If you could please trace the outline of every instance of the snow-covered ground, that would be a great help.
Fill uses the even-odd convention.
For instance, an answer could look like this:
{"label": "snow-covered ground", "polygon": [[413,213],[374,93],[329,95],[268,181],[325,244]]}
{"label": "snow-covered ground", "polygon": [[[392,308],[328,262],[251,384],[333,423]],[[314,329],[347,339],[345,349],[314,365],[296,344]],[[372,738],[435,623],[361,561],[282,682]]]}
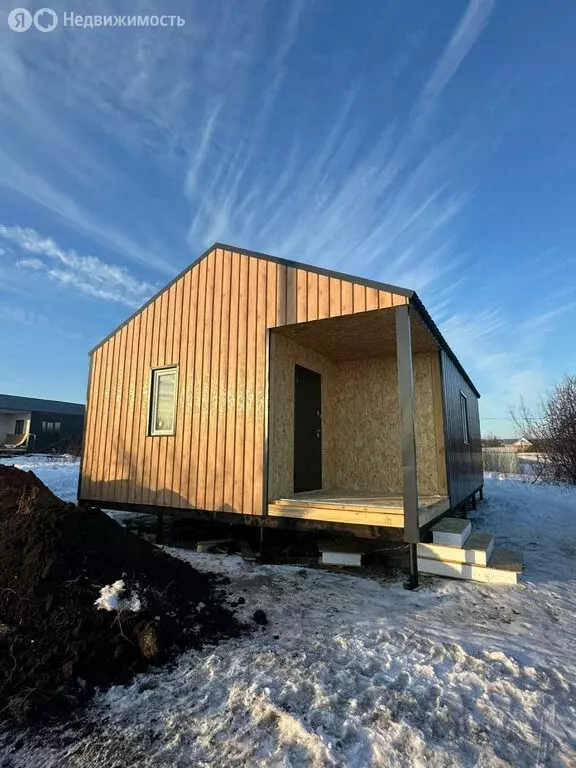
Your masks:
{"label": "snow-covered ground", "polygon": [[266,611],[270,623],[247,637],[181,656],[174,665],[139,676],[132,685],[99,694],[86,713],[90,728],[57,735],[28,735],[17,752],[0,735],[0,765],[57,767],[184,766],[358,766],[576,766],[576,491],[488,477],[485,488],[486,501],[471,516],[474,528],[496,534],[498,545],[523,549],[526,566],[519,587],[488,586],[427,577],[421,590],[407,593],[400,583],[291,566],[257,566],[239,558],[170,550],[199,568],[229,575],[229,599],[245,598],[238,615],[249,622],[257,607]]}
{"label": "snow-covered ground", "polygon": [[39,454],[20,456],[0,459],[0,464],[13,465],[25,471],[33,471],[45,485],[57,495],[66,501],[76,502],[80,463],[79,458],[72,456],[56,456]]}

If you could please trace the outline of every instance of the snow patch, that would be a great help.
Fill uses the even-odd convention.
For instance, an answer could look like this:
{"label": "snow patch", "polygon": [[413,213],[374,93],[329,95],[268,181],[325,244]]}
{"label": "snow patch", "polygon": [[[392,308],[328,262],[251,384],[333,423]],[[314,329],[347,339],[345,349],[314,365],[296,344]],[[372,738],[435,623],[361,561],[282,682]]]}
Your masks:
{"label": "snow patch", "polygon": [[126,590],[125,584],[123,580],[118,580],[112,584],[102,587],[100,591],[100,596],[94,603],[97,609],[112,611],[128,611],[136,613],[141,611],[142,607],[142,603],[137,592],[132,590],[129,597],[122,597]]}

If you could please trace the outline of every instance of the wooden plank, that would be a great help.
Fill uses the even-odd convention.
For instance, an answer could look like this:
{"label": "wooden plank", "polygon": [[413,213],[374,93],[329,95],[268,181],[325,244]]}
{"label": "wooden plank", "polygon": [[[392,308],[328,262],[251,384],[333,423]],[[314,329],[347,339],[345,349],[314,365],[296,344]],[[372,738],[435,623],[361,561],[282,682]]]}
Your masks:
{"label": "wooden plank", "polygon": [[307,271],[302,269],[298,269],[296,276],[297,303],[296,318],[296,322],[306,322],[308,319],[308,300]]}
{"label": "wooden plank", "polygon": [[354,313],[357,313],[366,311],[366,290],[365,286],[358,284],[353,284],[353,301]]}
{"label": "wooden plank", "polygon": [[234,459],[234,480],[233,511],[243,512],[244,498],[244,471],[245,449],[245,420],[246,400],[247,348],[248,300],[248,276],[249,268],[247,256],[241,255],[240,260],[238,334],[236,392],[236,421]]}
{"label": "wooden plank", "polygon": [[[268,343],[265,347],[265,374],[268,380],[265,384],[264,420],[263,473],[263,499],[262,514],[267,515],[271,469],[273,460],[272,451],[272,438],[271,431],[273,423],[273,406],[274,398],[271,392],[274,373],[272,368],[274,335],[273,331],[264,331],[269,334]],[[277,295],[276,291],[278,266],[270,261],[267,266],[267,310],[266,327],[269,329],[273,328],[277,310]]]}
{"label": "wooden plank", "polygon": [[450,509],[450,502],[448,498],[431,506],[426,508],[419,507],[419,526],[422,527],[428,524],[438,517],[446,512]]}
{"label": "wooden plank", "polygon": [[218,403],[216,433],[216,448],[213,497],[213,510],[220,510],[224,509],[224,480],[226,472],[226,433],[228,402],[228,394],[227,390],[230,342],[231,273],[232,261],[230,252],[223,252],[221,287],[222,295],[220,306],[219,370],[217,391],[218,395]]}
{"label": "wooden plank", "polygon": [[342,286],[342,281],[334,278],[329,278],[329,306],[330,308],[329,312],[331,317],[341,316],[342,312],[341,294]]}
{"label": "wooden plank", "polygon": [[330,317],[330,279],[324,275],[318,275],[318,319],[321,319]]}
{"label": "wooden plank", "polygon": [[277,265],[276,302],[277,300],[276,315],[274,326],[286,325],[287,309],[286,303],[287,287],[287,267],[282,265]]}
{"label": "wooden plank", "polygon": [[244,465],[244,486],[242,510],[244,514],[254,514],[254,488],[255,430],[256,346],[257,342],[256,327],[258,300],[258,260],[251,257],[249,261],[248,285],[249,307],[248,312],[246,352],[246,381],[245,414]]}
{"label": "wooden plank", "polygon": [[351,283],[347,281],[342,281],[341,286],[341,314],[351,314],[355,311],[354,298],[355,286]]}
{"label": "wooden plank", "polygon": [[[151,436],[150,483],[149,503],[153,505],[161,505],[162,494],[159,492],[164,486],[166,464],[165,459],[165,443],[168,438],[164,436]],[[154,327],[157,343],[154,350],[153,367],[165,365],[168,327],[169,298],[169,292],[165,291],[159,299],[159,320]]]}
{"label": "wooden plank", "polygon": [[366,310],[369,311],[374,310],[379,308],[379,293],[376,288],[366,287]]}
{"label": "wooden plank", "polygon": [[308,304],[307,317],[308,321],[319,319],[318,301],[319,297],[318,296],[319,291],[318,286],[318,274],[310,271],[307,271],[307,306]]}
{"label": "wooden plank", "polygon": [[212,361],[214,291],[215,269],[215,260],[213,256],[206,259],[207,268],[203,324],[204,328],[203,337],[203,357],[201,379],[201,405],[199,415],[199,450],[197,456],[198,465],[197,486],[197,506],[201,509],[206,509],[207,495],[206,489],[208,466],[208,436],[210,412],[211,365]]}
{"label": "wooden plank", "polygon": [[393,306],[392,294],[386,291],[378,290],[378,306],[380,309],[385,308],[389,308]]}
{"label": "wooden plank", "polygon": [[175,420],[175,433],[167,442],[167,461],[168,469],[167,492],[165,493],[166,503],[173,507],[181,507],[181,466],[183,455],[183,407],[185,399],[186,369],[186,358],[185,343],[188,331],[185,322],[186,309],[189,297],[186,293],[189,289],[190,271],[174,285],[174,330],[172,336],[172,345],[171,356],[172,362],[178,366],[176,387]]}
{"label": "wooden plank", "polygon": [[141,369],[141,364],[139,354],[142,314],[132,320],[132,341],[130,355],[129,377],[130,381],[127,394],[127,415],[125,441],[125,448],[126,462],[125,466],[126,478],[126,484],[123,494],[123,500],[131,499],[134,481],[134,439],[138,431],[138,405],[137,401],[138,393],[138,379]]}
{"label": "wooden plank", "polygon": [[220,385],[221,330],[223,291],[223,253],[221,249],[217,249],[214,255],[214,275],[211,332],[212,338],[210,356],[209,396],[209,404],[207,416],[207,430],[205,494],[203,508],[213,510],[215,500],[218,420]]}
{"label": "wooden plank", "polygon": [[319,507],[277,507],[273,504],[268,505],[268,515],[272,517],[283,517],[349,524],[399,528],[403,527],[403,515],[385,513],[380,510],[376,512],[366,512],[355,509],[342,510],[326,509]]}
{"label": "wooden plank", "polygon": [[286,324],[292,324],[297,322],[297,270],[290,267],[286,271],[286,298],[285,302],[286,310]]}
{"label": "wooden plank", "polygon": [[102,417],[100,433],[97,469],[97,499],[105,499],[105,495],[104,483],[107,460],[109,454],[108,437],[108,424],[110,416],[110,392],[112,372],[112,363],[114,346],[117,338],[115,336],[108,341],[104,347],[105,352],[104,359],[104,377],[101,404],[101,411]]}
{"label": "wooden plank", "polygon": [[198,384],[199,368],[198,363],[201,353],[201,328],[203,324],[199,318],[199,309],[201,302],[201,290],[205,281],[205,272],[200,264],[192,271],[189,319],[189,338],[187,356],[188,360],[187,369],[185,427],[185,437],[184,448],[187,454],[183,467],[184,476],[182,484],[186,507],[196,507],[197,452],[198,454],[198,412],[196,400],[199,388]]}
{"label": "wooden plank", "polygon": [[[161,436],[159,447],[159,473],[158,484],[157,503],[163,506],[171,505],[172,489],[172,468],[170,460],[170,445],[173,452],[174,436]],[[165,345],[163,350],[163,356],[158,364],[165,365],[171,365],[175,362],[173,356],[173,348],[176,296],[176,283],[166,293],[167,306],[166,333]]]}
{"label": "wooden plank", "polygon": [[155,321],[159,302],[155,302],[146,309],[146,323],[144,351],[142,365],[143,365],[140,420],[143,436],[142,441],[139,445],[138,454],[136,458],[136,466],[140,473],[138,496],[136,503],[149,504],[150,468],[150,461],[152,449],[152,439],[149,434],[150,398],[151,371],[153,355]]}
{"label": "wooden plank", "polygon": [[189,507],[188,494],[189,475],[192,462],[190,453],[191,447],[191,425],[193,406],[193,376],[195,329],[195,299],[193,285],[197,285],[198,269],[196,268],[186,274],[183,281],[181,326],[182,330],[179,354],[180,361],[179,384],[179,411],[177,429],[177,442],[175,452],[179,459],[179,475],[176,476],[175,485],[178,496],[178,507]]}
{"label": "wooden plank", "polygon": [[[267,283],[267,261],[259,260],[257,267],[257,299],[255,316],[255,382],[254,405],[254,443],[253,466],[253,499],[252,504],[253,514],[262,515],[263,511],[262,507],[263,495],[265,451],[265,441],[264,430],[266,415],[266,407],[265,398],[267,390],[266,340],[267,318],[267,300],[268,296]],[[306,283],[304,279],[304,299],[306,295]]]}
{"label": "wooden plank", "polygon": [[95,465],[98,429],[100,386],[100,375],[102,359],[102,346],[93,353],[90,370],[88,407],[87,412],[87,432],[81,462],[82,482],[80,492],[80,498],[93,498],[93,486],[95,474]]}
{"label": "wooden plank", "polygon": [[237,378],[238,356],[239,320],[240,261],[240,255],[233,251],[230,255],[231,263],[230,309],[229,318],[229,360],[227,368],[227,401],[225,447],[225,470],[223,482],[223,508],[227,511],[234,511],[234,485],[237,403]]}
{"label": "wooden plank", "polygon": [[295,506],[302,508],[308,507],[313,508],[338,510],[343,511],[359,511],[373,513],[385,512],[388,514],[394,514],[403,517],[403,507],[395,504],[374,504],[348,503],[344,501],[341,504],[336,501],[332,502],[326,502],[321,499],[315,502],[295,499],[291,500],[287,499],[277,499],[270,502],[279,507],[289,508]]}
{"label": "wooden plank", "polygon": [[132,372],[132,349],[134,341],[134,322],[125,325],[125,343],[124,352],[121,358],[122,376],[119,386],[120,399],[119,403],[120,413],[116,465],[116,484],[113,488],[113,500],[120,501],[126,498],[129,482],[129,472],[131,424],[133,404],[130,400],[130,392],[133,385]]}
{"label": "wooden plank", "polygon": [[118,480],[117,471],[117,459],[119,451],[121,404],[123,377],[123,365],[125,350],[126,327],[123,327],[116,335],[113,350],[109,405],[109,416],[107,432],[107,449],[103,480],[103,499],[113,501],[116,484]]}

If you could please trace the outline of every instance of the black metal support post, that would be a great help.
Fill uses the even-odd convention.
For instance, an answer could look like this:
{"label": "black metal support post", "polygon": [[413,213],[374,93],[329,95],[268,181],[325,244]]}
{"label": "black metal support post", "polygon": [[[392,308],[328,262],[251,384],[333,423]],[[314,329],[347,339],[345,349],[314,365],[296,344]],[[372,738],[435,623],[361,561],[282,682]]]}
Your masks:
{"label": "black metal support post", "polygon": [[417,561],[417,544],[411,543],[409,546],[410,573],[409,580],[404,586],[406,590],[413,590],[419,587],[419,577]]}
{"label": "black metal support post", "polygon": [[472,508],[474,511],[477,507],[476,500],[476,493],[475,491],[472,495]]}
{"label": "black metal support post", "polygon": [[482,485],[479,490],[479,500],[482,501],[484,500],[483,487]]}
{"label": "black metal support post", "polygon": [[465,500],[461,505],[461,516],[463,519],[467,519],[467,501]]}
{"label": "black metal support post", "polygon": [[261,564],[263,562],[264,554],[264,531],[265,527],[262,521],[260,524],[260,532],[259,547],[258,560]]}
{"label": "black metal support post", "polygon": [[409,309],[408,304],[395,307],[397,368],[402,452],[403,486],[404,539],[410,546],[410,579],[405,588],[414,589],[418,586],[417,544],[420,540],[420,528],[418,502],[417,473],[414,416],[414,387],[412,357],[411,328]]}
{"label": "black metal support post", "polygon": [[163,526],[164,520],[164,514],[162,510],[157,513],[156,530],[156,544],[162,545],[164,542],[164,530]]}

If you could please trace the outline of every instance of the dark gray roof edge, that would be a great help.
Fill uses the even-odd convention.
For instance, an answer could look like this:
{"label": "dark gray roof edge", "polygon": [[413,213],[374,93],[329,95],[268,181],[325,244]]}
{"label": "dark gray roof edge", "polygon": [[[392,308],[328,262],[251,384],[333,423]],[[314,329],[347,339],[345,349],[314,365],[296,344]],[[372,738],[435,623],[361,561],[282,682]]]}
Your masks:
{"label": "dark gray roof edge", "polygon": [[421,300],[415,292],[410,299],[410,303],[419,313],[428,329],[452,361],[460,373],[479,399],[481,396],[478,390],[437,326],[428,312]]}
{"label": "dark gray roof edge", "polygon": [[232,252],[265,260],[285,266],[302,269],[332,278],[339,279],[405,296],[409,298],[414,295],[414,291],[404,288],[319,267],[301,262],[288,260],[268,254],[219,242],[215,242],[194,261],[178,274],[166,285],[162,288],[90,350],[90,356],[162,294],[169,289],[189,271],[216,249],[227,250]]}
{"label": "dark gray roof edge", "polygon": [[85,406],[84,404],[21,396],[5,394],[0,394],[0,409],[15,410],[26,410],[40,412],[45,412],[58,413],[70,415],[84,415],[85,411]]}

